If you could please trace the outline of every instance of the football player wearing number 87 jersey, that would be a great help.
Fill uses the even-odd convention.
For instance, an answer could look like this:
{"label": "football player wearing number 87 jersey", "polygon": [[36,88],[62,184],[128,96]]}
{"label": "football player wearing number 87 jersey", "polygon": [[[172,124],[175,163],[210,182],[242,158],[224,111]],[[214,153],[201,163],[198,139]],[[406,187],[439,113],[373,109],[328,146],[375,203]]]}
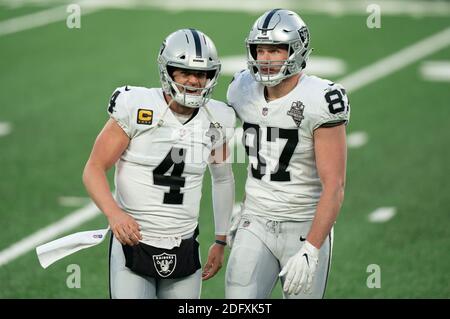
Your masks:
{"label": "football player wearing number 87 jersey", "polygon": [[341,85],[303,73],[311,50],[309,32],[305,23],[295,12],[281,9],[275,9],[266,12],[255,22],[246,40],[248,69],[235,75],[227,94],[228,104],[232,106],[243,123],[243,143],[249,159],[248,174],[245,189],[245,198],[240,216],[236,217],[230,230],[231,253],[228,261],[226,279],[226,298],[267,298],[280,277],[285,298],[323,298],[330,265],[332,245],[332,230],[343,201],[346,165],[346,125],[349,119],[349,105],[345,90]]}
{"label": "football player wearing number 87 jersey", "polygon": [[[222,266],[226,233],[234,199],[234,180],[230,163],[226,161],[228,154],[227,144],[233,133],[236,113],[224,103],[210,99],[220,71],[220,64],[213,41],[203,33],[194,29],[183,29],[170,34],[163,43],[158,53],[158,64],[162,88],[148,88],[127,86],[119,88],[113,93],[108,108],[110,118],[97,138],[83,175],[84,183],[91,197],[106,216],[113,233],[110,248],[110,292],[112,298],[200,298],[201,282],[214,276]],[[203,177],[208,165],[211,173],[216,238],[209,250],[208,259],[202,270],[199,253],[198,234],[198,219]],[[115,198],[111,195],[105,173],[115,164]]]}

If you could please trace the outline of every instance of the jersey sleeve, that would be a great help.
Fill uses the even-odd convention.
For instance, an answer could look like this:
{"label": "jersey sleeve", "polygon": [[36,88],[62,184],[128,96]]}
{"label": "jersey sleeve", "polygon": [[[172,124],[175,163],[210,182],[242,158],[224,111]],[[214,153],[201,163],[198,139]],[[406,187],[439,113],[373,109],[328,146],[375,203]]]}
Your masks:
{"label": "jersey sleeve", "polygon": [[227,105],[226,119],[227,117],[226,122],[224,126],[225,132],[225,142],[228,144],[233,137],[235,132],[236,120],[236,114],[233,108],[228,106]]}
{"label": "jersey sleeve", "polygon": [[236,100],[238,99],[237,93],[239,91],[235,89],[239,87],[239,83],[241,79],[242,75],[245,70],[242,70],[236,73],[235,73],[228,87],[227,94],[227,104],[232,107],[235,107]]}
{"label": "jersey sleeve", "polygon": [[114,119],[127,135],[131,138],[134,134],[134,129],[131,121],[131,117],[129,107],[127,101],[127,92],[124,87],[120,87],[115,90],[110,99],[107,110],[110,118]]}
{"label": "jersey sleeve", "polygon": [[233,78],[228,87],[227,94],[227,105],[234,109],[235,113],[235,117],[239,118],[241,120],[239,113],[239,108],[242,103],[241,93],[246,91],[247,87],[243,80],[246,70],[242,70],[234,74]]}
{"label": "jersey sleeve", "polygon": [[333,83],[332,85],[329,84],[327,88],[319,90],[318,104],[318,106],[313,113],[310,125],[311,132],[322,126],[332,126],[335,124],[343,122],[343,123],[348,124],[350,116],[350,107],[348,98],[345,90],[342,85]]}

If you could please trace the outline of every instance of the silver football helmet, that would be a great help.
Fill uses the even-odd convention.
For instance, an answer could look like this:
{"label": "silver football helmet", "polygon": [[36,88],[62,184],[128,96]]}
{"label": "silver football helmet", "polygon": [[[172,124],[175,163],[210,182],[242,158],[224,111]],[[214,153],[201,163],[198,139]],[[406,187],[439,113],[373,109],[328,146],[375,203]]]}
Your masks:
{"label": "silver football helmet", "polygon": [[[266,12],[256,20],[246,40],[247,54],[247,61],[248,67],[255,80],[266,86],[274,86],[280,83],[282,80],[297,74],[306,66],[306,62],[311,51],[309,31],[304,21],[294,12],[283,9],[274,9]],[[285,44],[288,51],[288,59],[277,61],[257,60],[256,48],[258,44],[265,44],[274,45]],[[270,74],[270,72],[262,72],[262,66],[266,69],[273,67],[281,68],[277,74]]]}
{"label": "silver football helmet", "polygon": [[[170,95],[174,100],[180,104],[188,107],[197,108],[206,104],[211,97],[214,88],[217,84],[217,80],[219,75],[221,66],[215,46],[211,39],[201,31],[193,29],[181,29],[170,34],[164,41],[161,46],[157,59],[162,87],[165,93]],[[207,72],[207,82],[205,87],[198,88],[180,84],[175,82],[172,76],[173,70],[176,68],[201,71]]]}

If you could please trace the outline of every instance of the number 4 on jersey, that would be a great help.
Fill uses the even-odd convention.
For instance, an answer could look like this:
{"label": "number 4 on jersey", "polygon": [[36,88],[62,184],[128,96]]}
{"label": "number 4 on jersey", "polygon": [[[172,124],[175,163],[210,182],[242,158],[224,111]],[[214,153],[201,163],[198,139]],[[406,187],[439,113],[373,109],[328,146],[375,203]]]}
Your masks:
{"label": "number 4 on jersey", "polygon": [[[183,198],[184,194],[181,193],[181,188],[185,186],[185,177],[180,176],[183,174],[185,163],[186,150],[181,148],[172,148],[168,153],[161,163],[154,169],[153,174],[153,181],[155,185],[166,186],[170,188],[169,192],[164,193],[164,197],[163,204],[170,204],[181,205],[183,202]],[[173,165],[172,173],[170,175],[166,175],[166,174]]]}

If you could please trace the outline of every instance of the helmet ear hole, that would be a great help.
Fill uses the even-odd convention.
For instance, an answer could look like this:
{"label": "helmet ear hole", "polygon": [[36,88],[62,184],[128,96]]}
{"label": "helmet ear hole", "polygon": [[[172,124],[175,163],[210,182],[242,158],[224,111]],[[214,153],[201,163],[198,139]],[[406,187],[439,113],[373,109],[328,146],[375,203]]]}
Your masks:
{"label": "helmet ear hole", "polygon": [[206,72],[207,76],[207,79],[211,80],[212,79],[215,77],[217,71],[215,70],[211,70]]}
{"label": "helmet ear hole", "polygon": [[172,66],[169,66],[168,64],[167,68],[167,72],[169,76],[173,79],[173,72],[174,72],[176,68]]}
{"label": "helmet ear hole", "polygon": [[254,60],[257,60],[256,48],[258,46],[254,44],[250,44],[250,53]]}

